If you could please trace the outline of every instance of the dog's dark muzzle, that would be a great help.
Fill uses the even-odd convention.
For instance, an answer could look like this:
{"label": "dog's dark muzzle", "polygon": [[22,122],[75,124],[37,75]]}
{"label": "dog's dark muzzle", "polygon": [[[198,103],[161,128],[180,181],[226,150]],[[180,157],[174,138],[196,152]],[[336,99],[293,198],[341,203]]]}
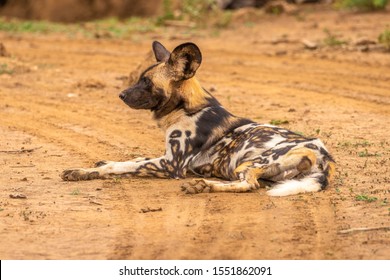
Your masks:
{"label": "dog's dark muzzle", "polygon": [[150,109],[156,106],[158,102],[158,98],[154,97],[150,92],[136,88],[131,88],[123,91],[119,94],[119,98],[130,107],[134,109]]}
{"label": "dog's dark muzzle", "polygon": [[126,91],[122,91],[119,95],[119,98],[124,101],[125,101],[126,97]]}

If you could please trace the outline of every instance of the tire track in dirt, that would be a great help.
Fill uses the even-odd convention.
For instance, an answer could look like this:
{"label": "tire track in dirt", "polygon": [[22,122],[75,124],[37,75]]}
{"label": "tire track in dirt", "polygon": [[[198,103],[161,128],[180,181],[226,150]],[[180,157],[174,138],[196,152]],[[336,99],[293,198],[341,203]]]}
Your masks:
{"label": "tire track in dirt", "polygon": [[[17,128],[36,135],[52,142],[60,143],[85,158],[96,159],[99,155],[93,151],[118,151],[131,148],[124,137],[128,131],[127,125],[121,123],[116,124],[109,121],[102,124],[99,118],[92,116],[82,110],[76,105],[66,104],[67,110],[57,110],[60,103],[46,104],[41,104],[27,97],[22,100],[15,100],[15,98],[5,96],[1,99],[7,104],[13,104],[4,111],[2,116],[3,124]],[[135,148],[143,142],[136,139],[131,143]],[[16,111],[18,113],[12,115],[8,112]],[[79,141],[73,141],[76,137]],[[109,133],[114,130],[116,133]],[[91,150],[86,152],[86,148]],[[106,155],[112,155],[110,152]],[[35,112],[39,112],[38,116]],[[23,119],[22,123],[19,119]]]}
{"label": "tire track in dirt", "polygon": [[[109,222],[110,212],[100,209],[90,202],[106,198],[106,194],[99,193],[92,182],[85,182],[80,186],[71,186],[59,180],[59,168],[70,160],[61,146],[22,131],[18,128],[5,128],[0,125],[1,148],[8,151],[17,151],[24,147],[41,147],[32,152],[16,153],[6,157],[4,153],[0,153],[0,168],[2,173],[0,183],[3,194],[0,199],[2,222],[0,253],[3,259],[71,259],[102,258],[98,249],[107,251],[110,246],[110,235],[111,229],[106,227]],[[9,194],[20,193],[24,194],[28,198],[21,200],[9,199]],[[91,222],[91,213],[93,213],[95,224]],[[100,224],[106,231],[98,230]]]}
{"label": "tire track in dirt", "polygon": [[[292,206],[293,209],[303,209],[296,212],[296,224],[299,225],[295,232],[294,240],[297,240],[297,248],[300,248],[301,252],[299,259],[307,259],[308,256],[313,259],[335,259],[339,258],[337,244],[337,230],[335,226],[336,222],[334,211],[331,205],[328,197],[329,193],[318,193],[320,194],[309,195],[306,197],[302,197],[295,200]],[[302,238],[302,232],[305,232],[306,237]],[[296,258],[296,254],[290,256],[290,258]]]}
{"label": "tire track in dirt", "polygon": [[[176,205],[167,205],[166,202],[150,199],[148,205],[162,206],[162,212],[141,213],[129,211],[127,221],[123,223],[122,237],[118,238],[115,253],[109,257],[115,259],[171,259],[174,251],[174,258],[185,259],[191,258],[192,252],[197,252],[198,259],[306,259],[310,258],[319,259],[329,259],[335,256],[335,235],[333,209],[328,205],[312,203],[313,196],[309,194],[297,198],[287,199],[271,199],[265,195],[264,190],[260,190],[258,193],[230,195],[228,204],[225,195],[216,195],[180,196],[181,202]],[[153,182],[147,184],[151,187],[150,194],[154,198],[153,192],[159,188],[158,183]],[[147,226],[156,219],[164,219],[157,227]],[[142,208],[143,198],[138,203],[134,201],[132,206],[137,209]],[[286,225],[295,225],[291,228],[286,230]],[[294,247],[293,252],[287,248]],[[133,191],[132,196],[138,197]],[[176,188],[170,195],[175,194]],[[165,199],[169,199],[165,193]]]}
{"label": "tire track in dirt", "polygon": [[[109,259],[191,259],[191,255],[196,251],[194,229],[203,224],[207,216],[207,211],[205,211],[205,202],[202,200],[193,201],[190,203],[186,203],[186,199],[178,192],[179,188],[179,182],[161,181],[149,181],[137,180],[128,188],[133,188],[131,195],[139,199],[133,199],[132,208],[136,209],[133,211],[125,210],[128,213],[126,221],[122,222],[122,230],[121,237],[116,240],[115,253],[110,255]],[[133,187],[141,183],[148,191],[149,197],[145,197],[143,192],[138,192],[139,187]],[[142,209],[161,209],[161,211],[143,213]],[[158,220],[158,225],[153,221]],[[160,190],[164,188],[168,190]]]}
{"label": "tire track in dirt", "polygon": [[[224,72],[229,72],[231,81],[228,85],[236,82],[253,84],[257,90],[256,86],[263,84],[272,84],[278,89],[286,88],[289,90],[304,90],[311,95],[319,99],[329,96],[348,102],[359,104],[364,108],[368,105],[372,108],[378,109],[376,104],[381,104],[386,106],[390,104],[390,88],[389,84],[390,76],[387,71],[388,67],[373,65],[368,65],[362,66],[357,63],[334,61],[330,61],[322,59],[316,59],[297,56],[293,58],[289,57],[277,57],[261,56],[253,54],[246,60],[242,58],[242,54],[235,52],[232,54],[227,53],[230,59],[225,60],[221,66]],[[383,107],[382,112],[388,113],[387,107]],[[262,95],[269,96],[268,92],[261,92]],[[220,81],[227,79],[220,77]],[[333,68],[333,72],[328,70]],[[245,75],[240,75],[240,73],[245,73]]]}

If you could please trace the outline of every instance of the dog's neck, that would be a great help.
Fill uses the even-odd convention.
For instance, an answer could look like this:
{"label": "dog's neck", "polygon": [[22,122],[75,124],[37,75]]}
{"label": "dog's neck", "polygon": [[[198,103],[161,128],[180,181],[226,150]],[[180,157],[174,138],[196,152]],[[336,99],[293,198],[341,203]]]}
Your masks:
{"label": "dog's neck", "polygon": [[191,78],[173,87],[177,89],[177,92],[172,92],[168,101],[162,107],[161,111],[155,111],[154,116],[158,123],[159,127],[166,131],[170,129],[182,129],[192,131],[196,131],[196,147],[207,147],[211,146],[221,139],[222,137],[236,128],[254,122],[250,120],[234,116],[223,107],[211,94],[201,87],[199,82],[195,78]]}
{"label": "dog's neck", "polygon": [[[159,125],[164,128],[168,127],[168,124],[164,124],[166,119],[175,119],[178,122],[177,116],[187,116],[192,115],[198,112],[207,107],[216,106],[220,106],[220,103],[209,93],[204,89],[201,86],[197,79],[194,77],[183,81],[177,82],[181,84],[176,85],[178,86],[173,86],[176,90],[170,93],[168,101],[167,100],[157,108],[153,109],[154,115],[154,119],[158,121]],[[167,123],[171,124],[172,120]],[[175,116],[174,118],[171,116]]]}
{"label": "dog's neck", "polygon": [[218,101],[213,97],[204,89],[201,86],[198,80],[194,76],[193,78],[186,80],[182,82],[179,88],[180,94],[182,96],[184,103],[184,108],[188,114],[192,114],[197,112],[206,107],[214,105],[219,105]]}

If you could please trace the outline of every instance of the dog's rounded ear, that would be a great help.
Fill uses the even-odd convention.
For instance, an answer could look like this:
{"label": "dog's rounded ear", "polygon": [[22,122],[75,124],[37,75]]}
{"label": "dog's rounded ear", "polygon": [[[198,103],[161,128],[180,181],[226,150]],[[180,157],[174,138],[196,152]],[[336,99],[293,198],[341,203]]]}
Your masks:
{"label": "dog's rounded ear", "polygon": [[179,81],[182,80],[188,79],[194,76],[202,61],[202,56],[200,51],[198,47],[193,43],[184,43],[175,48],[171,54],[169,58],[168,63],[173,71],[175,76],[175,80]]}
{"label": "dog's rounded ear", "polygon": [[160,42],[156,41],[154,41],[152,45],[152,48],[157,62],[164,62],[168,61],[169,57],[170,57],[170,53]]}

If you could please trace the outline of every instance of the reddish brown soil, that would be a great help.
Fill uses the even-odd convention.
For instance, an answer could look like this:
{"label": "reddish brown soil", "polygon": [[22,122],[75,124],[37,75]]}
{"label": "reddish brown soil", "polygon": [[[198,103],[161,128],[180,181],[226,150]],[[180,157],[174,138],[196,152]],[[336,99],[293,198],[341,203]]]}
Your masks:
{"label": "reddish brown soil", "polygon": [[[353,14],[321,11],[299,15],[268,16],[222,31],[197,31],[189,35],[179,30],[163,29],[158,33],[140,35],[130,40],[68,38],[62,35],[28,35],[0,33],[0,39],[10,56],[0,57],[0,63],[13,69],[12,73],[0,74],[0,259],[390,259],[390,253],[390,158],[390,55],[377,45],[370,45],[367,52],[360,51],[367,46],[355,46],[353,42],[361,37],[376,41],[378,35],[389,22],[390,13],[368,14]],[[145,56],[155,38],[172,48],[187,40],[195,41],[204,53],[203,64],[198,73],[199,80],[234,114],[251,118],[257,121],[288,120],[284,126],[307,135],[317,135],[325,142],[337,161],[336,177],[332,185],[324,192],[277,198],[268,197],[263,189],[250,193],[185,195],[180,192],[181,181],[137,178],[80,182],[64,182],[58,177],[62,170],[71,167],[87,167],[100,160],[126,160],[141,156],[160,156],[164,150],[163,135],[147,112],[131,110],[119,100],[118,94],[124,87],[124,78]],[[301,39],[323,41],[325,27],[350,43],[344,47],[323,47],[312,51],[304,48]],[[369,230],[343,233],[342,230],[364,228]],[[23,194],[26,198],[10,198]],[[150,208],[162,211],[141,211]]]}

